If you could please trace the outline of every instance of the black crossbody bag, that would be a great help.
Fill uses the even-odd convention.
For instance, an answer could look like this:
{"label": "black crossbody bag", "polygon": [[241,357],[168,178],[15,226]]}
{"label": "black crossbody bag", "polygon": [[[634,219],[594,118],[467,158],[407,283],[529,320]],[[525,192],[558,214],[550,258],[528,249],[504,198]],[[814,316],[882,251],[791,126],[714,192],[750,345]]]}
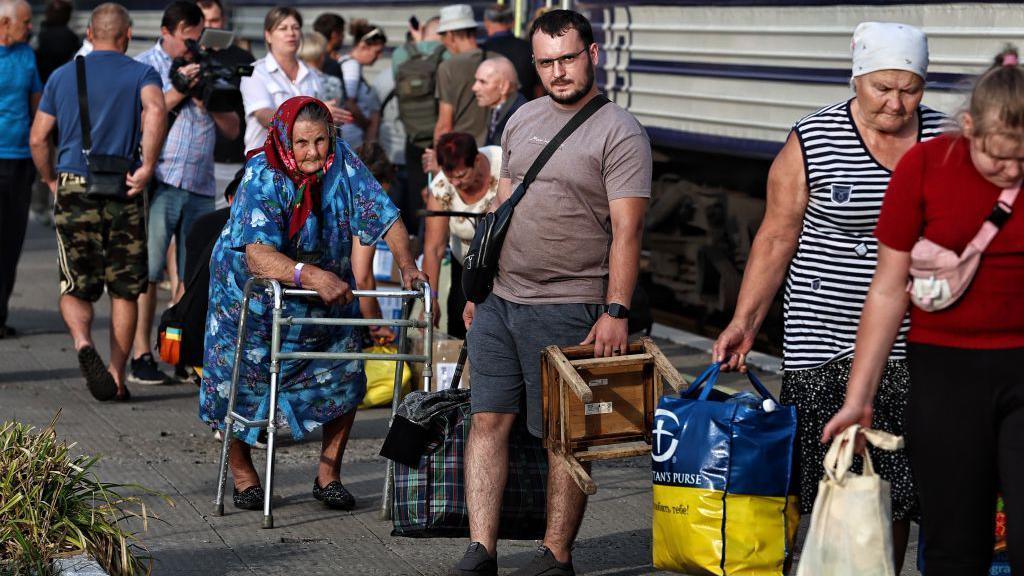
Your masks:
{"label": "black crossbody bag", "polygon": [[99,196],[127,197],[128,188],[126,177],[132,170],[134,163],[133,159],[120,156],[92,154],[91,122],[89,112],[84,58],[79,55],[76,59],[77,82],[83,150],[87,166],[86,193]]}
{"label": "black crossbody bag", "polygon": [[498,262],[511,217],[516,207],[539,172],[562,143],[591,116],[609,101],[603,94],[598,94],[576,113],[543,149],[528,170],[523,180],[517,187],[512,195],[494,211],[487,214],[477,226],[472,242],[463,263],[462,286],[467,300],[477,304],[483,302],[492,290],[498,267]]}

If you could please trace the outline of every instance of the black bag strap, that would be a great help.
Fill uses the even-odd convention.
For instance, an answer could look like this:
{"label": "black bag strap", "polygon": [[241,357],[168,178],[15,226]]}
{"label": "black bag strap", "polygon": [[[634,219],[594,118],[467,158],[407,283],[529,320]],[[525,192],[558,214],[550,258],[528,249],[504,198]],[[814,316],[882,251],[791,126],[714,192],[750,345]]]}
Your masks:
{"label": "black bag strap", "polygon": [[379,111],[382,117],[383,117],[385,110],[390,102],[396,97],[396,93],[397,89],[392,89],[387,95],[383,101],[380,107]]}
{"label": "black bag strap", "polygon": [[405,45],[410,60],[418,57],[425,56],[425,55],[421,53],[415,42],[407,42]]}
{"label": "black bag strap", "polygon": [[80,115],[81,135],[83,147],[83,152],[87,157],[91,150],[92,145],[91,132],[91,123],[89,113],[88,98],[85,69],[84,56],[76,56],[76,68],[78,99],[80,111]]}
{"label": "black bag strap", "polygon": [[457,388],[461,387],[461,381],[464,368],[468,355],[468,349],[465,340],[462,345],[455,369],[452,377],[451,388]]}
{"label": "black bag strap", "polygon": [[594,97],[570,119],[568,123],[556,134],[540,153],[528,170],[520,185],[509,200],[515,206],[521,199],[540,171],[565,140],[598,110],[611,101],[601,93]]}

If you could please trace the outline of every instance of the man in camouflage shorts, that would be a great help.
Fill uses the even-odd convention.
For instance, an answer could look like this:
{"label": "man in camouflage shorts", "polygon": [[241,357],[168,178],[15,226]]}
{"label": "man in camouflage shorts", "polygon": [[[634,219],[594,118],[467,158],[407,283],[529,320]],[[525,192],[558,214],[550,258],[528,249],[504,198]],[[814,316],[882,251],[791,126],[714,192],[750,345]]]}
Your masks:
{"label": "man in camouflage shorts", "polygon": [[[72,337],[84,378],[92,395],[99,400],[126,400],[130,398],[125,383],[125,368],[136,325],[138,296],[147,289],[147,260],[144,206],[141,194],[153,174],[166,125],[166,114],[159,75],[150,67],[125,56],[130,36],[130,20],[127,10],[115,3],[100,4],[92,13],[87,34],[95,49],[84,60],[91,141],[90,158],[100,155],[129,159],[134,166],[123,177],[128,190],[124,191],[119,174],[105,187],[98,178],[87,192],[88,170],[79,104],[76,61],[72,61],[53,72],[46,86],[30,133],[31,154],[42,179],[56,196],[54,212],[57,236],[61,294],[60,311]],[[104,288],[111,298],[110,364],[103,363],[90,338],[94,304],[103,294]],[[58,135],[56,167],[50,151],[49,140],[55,128]]]}
{"label": "man in camouflage shorts", "polygon": [[105,286],[111,297],[126,300],[134,300],[147,286],[146,237],[142,203],[134,199],[118,201],[85,193],[85,178],[73,174],[63,173],[59,176],[55,206],[55,220],[58,241],[61,295],[69,295],[88,302],[96,302],[103,294]]}

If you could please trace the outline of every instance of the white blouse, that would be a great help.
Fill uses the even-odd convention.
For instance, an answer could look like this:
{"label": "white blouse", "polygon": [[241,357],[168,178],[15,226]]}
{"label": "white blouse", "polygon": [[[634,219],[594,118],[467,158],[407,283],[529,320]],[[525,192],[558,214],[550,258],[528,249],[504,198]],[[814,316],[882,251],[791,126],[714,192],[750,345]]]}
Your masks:
{"label": "white blouse", "polygon": [[255,117],[254,112],[261,109],[276,110],[285,101],[296,96],[318,96],[322,88],[319,77],[299,60],[299,71],[295,81],[291,81],[271,54],[269,52],[265,57],[253,62],[254,71],[251,77],[242,77],[240,86],[245,112],[246,126],[244,140],[246,152],[263,146],[267,136],[267,130]]}

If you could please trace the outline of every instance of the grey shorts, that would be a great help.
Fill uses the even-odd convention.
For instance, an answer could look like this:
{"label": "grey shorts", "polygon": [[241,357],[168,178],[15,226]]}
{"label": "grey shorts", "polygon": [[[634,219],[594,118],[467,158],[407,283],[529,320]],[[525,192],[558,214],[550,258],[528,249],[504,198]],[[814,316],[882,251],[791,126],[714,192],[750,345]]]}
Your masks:
{"label": "grey shorts", "polygon": [[492,294],[482,304],[477,304],[472,326],[467,335],[468,349],[471,368],[471,413],[490,412],[520,414],[525,403],[528,430],[535,436],[542,437],[542,389],[540,363],[543,348],[552,345],[563,346],[576,345],[584,340],[604,310],[601,304],[559,304],[525,305],[509,302]]}

